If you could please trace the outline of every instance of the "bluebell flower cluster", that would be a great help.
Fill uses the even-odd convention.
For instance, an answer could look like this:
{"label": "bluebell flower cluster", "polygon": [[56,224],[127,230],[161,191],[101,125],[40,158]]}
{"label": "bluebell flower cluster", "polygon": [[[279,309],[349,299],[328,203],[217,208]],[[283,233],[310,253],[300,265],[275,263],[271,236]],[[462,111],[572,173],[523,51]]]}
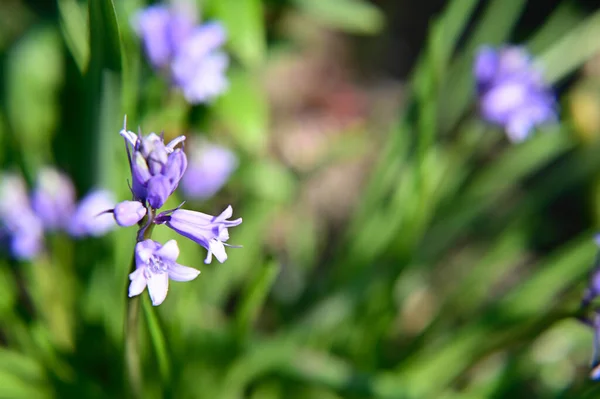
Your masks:
{"label": "bluebell flower cluster", "polygon": [[142,42],[147,58],[154,68],[167,74],[174,85],[180,89],[187,101],[193,104],[206,103],[227,90],[228,84],[225,73],[229,63],[228,55],[220,49],[227,38],[224,27],[218,22],[198,24],[191,6],[187,9],[182,5],[170,7],[163,5],[152,5],[138,12],[134,19],[134,27]]}
{"label": "bluebell flower cluster", "polygon": [[203,200],[211,197],[217,193],[225,184],[238,165],[238,160],[236,156],[232,151],[225,147],[205,141],[199,141],[197,140],[187,145],[189,157],[189,162],[187,170],[181,181],[180,187],[183,193],[186,198]]}
{"label": "bluebell flower cluster", "polygon": [[228,228],[236,226],[242,222],[241,218],[230,220],[233,212],[230,205],[220,215],[214,216],[194,211],[177,208],[157,213],[177,187],[187,168],[187,158],[181,147],[186,139],[182,135],[165,145],[162,136],[151,133],[145,136],[126,130],[126,121],[120,134],[125,140],[132,179],[131,189],[133,200],[124,201],[116,205],[112,211],[114,218],[119,225],[124,227],[139,224],[139,228],[135,250],[136,268],[130,275],[129,297],[139,295],[147,287],[154,306],[160,305],[166,297],[168,289],[168,280],[187,281],[197,278],[198,270],[175,263],[179,253],[176,241],[172,240],[163,245],[146,237],[146,233],[151,225],[165,225],[180,234],[203,246],[208,252],[205,263],[211,263],[213,255],[221,263],[227,259],[225,247],[229,237]]}
{"label": "bluebell flower cluster", "polygon": [[115,203],[111,193],[104,190],[95,190],[77,204],[74,186],[68,176],[52,168],[46,167],[39,171],[35,185],[30,196],[24,179],[20,175],[7,173],[2,176],[0,186],[0,237],[3,244],[14,258],[21,260],[31,260],[44,250],[44,232],[65,232],[74,237],[100,236],[115,228],[115,224],[110,215],[102,215],[102,212],[112,209]]}
{"label": "bluebell flower cluster", "polygon": [[474,71],[480,111],[484,119],[491,123],[498,125],[504,128],[509,139],[513,142],[520,142],[528,138],[534,128],[553,121],[557,120],[557,108],[554,96],[550,89],[543,80],[542,74],[534,65],[531,57],[524,48],[517,46],[507,46],[497,50],[486,46],[481,48],[476,56],[474,67]]}

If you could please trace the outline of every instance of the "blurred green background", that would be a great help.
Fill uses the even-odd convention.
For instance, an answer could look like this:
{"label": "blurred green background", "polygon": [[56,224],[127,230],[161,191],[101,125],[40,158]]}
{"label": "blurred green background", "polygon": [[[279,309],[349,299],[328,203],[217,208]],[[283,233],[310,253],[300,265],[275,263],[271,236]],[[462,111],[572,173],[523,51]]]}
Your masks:
{"label": "blurred green background", "polygon": [[[228,250],[228,262],[203,265],[204,249],[182,238],[180,263],[203,271],[193,283],[173,284],[164,304],[152,309],[144,292],[140,344],[144,397],[285,399],[304,398],[600,398],[600,387],[588,378],[593,332],[574,319],[597,250],[592,238],[600,220],[600,20],[599,2],[502,0],[399,1],[389,0],[197,0],[203,20],[220,20],[228,30],[229,90],[210,104],[190,107],[147,63],[130,21],[135,12],[148,4],[138,0],[0,1],[0,162],[5,171],[20,171],[31,185],[40,167],[51,164],[72,176],[80,198],[93,187],[110,188],[119,200],[128,199],[129,170],[120,131],[126,113],[130,130],[165,132],[165,138],[200,135],[233,149],[241,163],[227,185],[209,201],[188,201],[187,208],[217,215],[229,203],[244,223],[230,230],[232,243],[244,248]],[[123,362],[124,319],[130,260],[135,242],[135,228],[122,228],[100,238],[75,241],[61,233],[46,237],[47,250],[33,262],[17,262],[4,255],[0,261],[0,398],[126,397],[128,391]],[[503,43],[524,43],[544,68],[546,78],[554,85],[561,108],[560,123],[540,130],[522,144],[511,146],[500,129],[486,125],[478,116],[471,68],[475,51],[483,44],[497,46]],[[153,238],[161,242],[178,237],[167,229],[157,227]],[[176,207],[183,198],[177,192],[166,207]]]}

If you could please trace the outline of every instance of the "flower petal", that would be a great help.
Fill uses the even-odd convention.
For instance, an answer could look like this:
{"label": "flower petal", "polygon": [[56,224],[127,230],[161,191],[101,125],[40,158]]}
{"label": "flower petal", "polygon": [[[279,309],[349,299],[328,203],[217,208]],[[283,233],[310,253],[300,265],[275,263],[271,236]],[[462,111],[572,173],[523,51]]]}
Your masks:
{"label": "flower petal", "polygon": [[169,278],[175,281],[190,281],[196,278],[201,272],[196,269],[175,263],[171,265],[170,264],[168,272]]}
{"label": "flower petal", "polygon": [[161,208],[164,204],[168,198],[172,191],[171,188],[171,184],[168,178],[162,175],[153,176],[148,182],[147,191],[147,200],[151,207],[155,209]]}
{"label": "flower petal", "polygon": [[138,268],[128,276],[132,283],[130,283],[128,296],[131,297],[136,296],[142,293],[146,287],[147,283],[144,274],[144,268]]}
{"label": "flower petal", "polygon": [[177,242],[174,240],[170,240],[164,244],[159,250],[157,250],[155,254],[162,258],[172,262],[176,261],[179,255],[179,250]]}
{"label": "flower petal", "polygon": [[159,273],[157,274],[151,274],[150,278],[147,279],[148,289],[153,306],[157,306],[161,304],[167,296],[168,288],[168,273]]}
{"label": "flower petal", "polygon": [[214,239],[209,242],[209,252],[211,252],[220,263],[223,263],[226,259],[227,261],[227,255],[225,249],[225,248],[222,242],[215,239]]}

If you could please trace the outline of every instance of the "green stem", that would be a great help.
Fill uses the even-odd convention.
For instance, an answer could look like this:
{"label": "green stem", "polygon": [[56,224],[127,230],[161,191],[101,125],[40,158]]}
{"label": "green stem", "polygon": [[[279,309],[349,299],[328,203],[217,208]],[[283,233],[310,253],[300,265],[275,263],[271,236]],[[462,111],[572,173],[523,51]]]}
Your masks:
{"label": "green stem", "polygon": [[[133,398],[142,398],[142,376],[141,372],[138,340],[139,336],[138,330],[140,309],[140,299],[137,295],[136,297],[130,298],[127,307],[126,318],[125,322],[126,328],[125,335],[125,353],[126,375],[126,384],[129,389],[129,396]],[[135,268],[135,256],[132,263],[133,268]]]}
{"label": "green stem", "polygon": [[[126,370],[126,379],[125,383],[129,390],[129,396],[133,398],[142,398],[142,373],[140,364],[139,345],[139,330],[140,300],[139,295],[129,299],[125,315],[124,349]],[[136,243],[151,238],[152,231],[154,226],[153,221],[155,217],[155,210],[149,209],[148,215],[139,223],[140,229],[138,232]],[[136,270],[136,258],[134,252],[130,267],[130,273]]]}

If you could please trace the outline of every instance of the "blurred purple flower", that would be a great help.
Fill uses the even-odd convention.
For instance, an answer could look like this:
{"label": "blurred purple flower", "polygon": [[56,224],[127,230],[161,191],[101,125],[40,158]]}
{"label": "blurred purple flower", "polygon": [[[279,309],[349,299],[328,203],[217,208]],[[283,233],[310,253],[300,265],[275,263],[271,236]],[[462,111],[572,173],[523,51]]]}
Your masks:
{"label": "blurred purple flower", "polygon": [[73,237],[98,236],[102,236],[116,227],[115,221],[112,214],[105,212],[112,210],[115,206],[115,202],[113,194],[106,190],[94,190],[85,196],[79,203],[74,213],[71,218],[68,231]]}
{"label": "blurred purple flower", "polygon": [[198,270],[175,263],[179,255],[179,250],[176,240],[167,241],[164,246],[152,240],[148,239],[137,243],[135,250],[136,270],[129,275],[131,282],[129,289],[129,297],[135,296],[141,294],[147,286],[152,303],[155,306],[160,305],[166,297],[168,290],[169,278],[175,281],[190,281],[196,278],[200,273]]}
{"label": "blurred purple flower", "polygon": [[208,23],[201,25],[196,25],[195,12],[190,5],[186,11],[184,4],[170,7],[160,5],[148,7],[136,14],[133,24],[143,43],[147,57],[154,67],[160,69],[168,69],[174,84],[182,90],[185,98],[193,104],[208,102],[227,89],[228,83],[225,74],[228,64],[228,56],[219,50],[225,41],[226,35],[223,26],[217,22]]}
{"label": "blurred purple flower", "polygon": [[41,219],[37,217],[31,208],[27,193],[26,185],[22,177],[14,174],[5,174],[0,177],[0,235],[3,241],[8,245],[11,255],[16,258],[22,260],[28,260],[33,258],[39,254],[42,250],[44,245],[43,228],[43,224]]}
{"label": "blurred purple flower", "polygon": [[227,181],[238,165],[238,160],[234,153],[227,148],[214,144],[203,141],[201,142],[192,142],[187,148],[190,155],[188,168],[181,181],[181,189],[186,197],[196,199],[205,199],[214,195]]}
{"label": "blurred purple flower", "polygon": [[189,37],[193,30],[196,22],[192,12],[184,12],[184,10],[175,10],[163,5],[154,5],[146,8],[140,11],[135,15],[133,23],[135,29],[143,44],[147,56],[152,65],[157,68],[163,68],[167,66],[178,51],[184,41]]}
{"label": "blurred purple flower", "polygon": [[174,149],[177,145],[185,140],[185,136],[180,136],[165,145],[163,139],[155,133],[151,133],[145,137],[126,130],[125,125],[120,134],[125,138],[132,176],[132,189],[135,199],[143,203],[148,202],[152,208],[156,209],[160,208],[177,187],[181,178],[187,167],[187,159],[185,154],[180,148]]}
{"label": "blurred purple flower", "polygon": [[516,46],[507,46],[497,50],[484,46],[477,53],[474,66],[474,72],[479,100],[479,105],[482,115],[487,121],[502,126],[505,130],[509,139],[513,142],[519,142],[525,140],[534,128],[557,119],[557,112],[555,99],[549,87],[544,83],[541,73],[535,67],[530,56],[524,48]]}
{"label": "blurred purple flower", "polygon": [[205,103],[224,92],[228,87],[228,82],[225,73],[229,63],[228,55],[218,49],[225,42],[226,34],[222,25],[216,22],[205,24],[196,28],[191,36],[182,44],[181,51],[177,53],[171,67],[174,83],[181,88],[186,99],[192,104]]}
{"label": "blurred purple flower", "polygon": [[236,226],[242,223],[242,219],[228,220],[232,215],[233,211],[230,205],[219,215],[215,216],[189,210],[179,209],[164,212],[156,217],[155,223],[160,224],[165,224],[178,233],[192,240],[206,248],[208,252],[205,262],[207,264],[211,262],[213,254],[221,264],[227,259],[227,255],[223,244],[229,239],[228,228]]}
{"label": "blurred purple flower", "polygon": [[52,231],[60,229],[67,229],[70,218],[74,210],[75,204],[75,190],[71,181],[68,176],[52,168],[46,168],[42,169],[38,174],[37,182],[32,195],[32,207],[36,214],[42,221],[45,229]]}

